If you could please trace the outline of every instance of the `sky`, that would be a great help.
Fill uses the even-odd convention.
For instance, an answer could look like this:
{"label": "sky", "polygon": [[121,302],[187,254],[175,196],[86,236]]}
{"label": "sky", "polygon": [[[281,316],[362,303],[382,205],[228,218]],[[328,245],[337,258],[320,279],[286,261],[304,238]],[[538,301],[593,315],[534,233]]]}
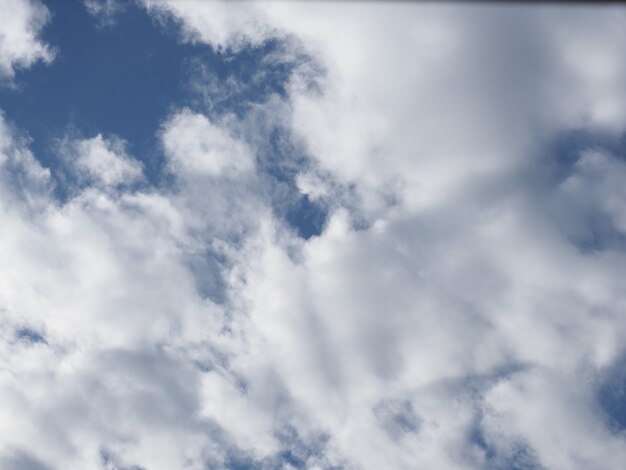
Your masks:
{"label": "sky", "polygon": [[0,0],[0,468],[9,470],[348,469],[621,470],[626,459],[626,40],[626,8],[617,4],[520,3],[137,0]]}

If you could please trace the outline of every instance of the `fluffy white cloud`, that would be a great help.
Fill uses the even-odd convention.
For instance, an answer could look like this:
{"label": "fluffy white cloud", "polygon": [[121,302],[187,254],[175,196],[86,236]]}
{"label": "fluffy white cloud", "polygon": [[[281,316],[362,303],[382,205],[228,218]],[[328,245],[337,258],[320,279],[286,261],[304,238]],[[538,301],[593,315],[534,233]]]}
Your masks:
{"label": "fluffy white cloud", "polygon": [[[315,198],[333,201],[336,211],[323,234],[298,248],[272,230],[252,241],[239,262],[245,278],[243,291],[250,314],[249,337],[255,339],[253,352],[238,361],[247,372],[268,368],[278,374],[302,428],[327,431],[336,451],[351,464],[363,468],[477,468],[493,465],[541,465],[551,468],[618,468],[626,443],[608,429],[596,397],[603,371],[623,355],[623,302],[619,280],[624,273],[621,158],[592,150],[582,151],[563,182],[550,173],[555,160],[544,151],[559,133],[583,127],[613,139],[625,130],[622,82],[626,73],[620,58],[625,50],[622,7],[602,9],[513,6],[407,5],[270,2],[247,7],[265,27],[248,28],[234,23],[240,7],[222,3],[188,7],[176,2],[159,2],[159,8],[180,20],[186,33],[217,47],[240,42],[244,30],[251,45],[262,43],[269,29],[312,58],[326,73],[316,87],[306,87],[310,67],[301,67],[292,79],[288,97],[290,126],[318,168],[306,168],[298,178],[298,188]],[[342,185],[355,185],[359,202],[347,202],[336,189]],[[593,234],[599,217],[603,222],[601,234]],[[550,416],[552,426],[543,426],[541,416]],[[365,218],[366,230],[351,223]],[[596,249],[585,248],[593,236]],[[209,22],[225,17],[218,27]],[[575,382],[580,393],[569,393]],[[589,452],[579,450],[585,441]]]}
{"label": "fluffy white cloud", "polygon": [[130,184],[142,177],[142,167],[140,163],[127,155],[125,148],[126,144],[122,140],[115,138],[106,140],[99,134],[93,138],[74,141],[68,138],[60,143],[60,151],[67,161],[70,173],[74,174],[77,179],[88,183],[105,186],[116,186],[122,184]]}
{"label": "fluffy white cloud", "polygon": [[[207,297],[215,292],[200,294],[191,264],[194,259],[203,257],[206,243],[218,240],[196,239],[175,199],[154,192],[114,191],[99,185],[102,172],[94,174],[95,185],[87,187],[61,206],[53,199],[50,186],[39,182],[48,177],[11,131],[2,124],[2,223],[0,238],[6,248],[0,257],[4,267],[0,297],[2,313],[2,370],[0,393],[5,404],[0,432],[1,450],[8,462],[32,459],[55,468],[98,468],[103,463],[119,466],[128,461],[153,468],[180,468],[188,461],[203,469],[203,462],[222,461],[229,445],[220,434],[220,428],[200,416],[200,363],[218,367],[229,337],[219,334],[225,328],[223,310]],[[79,150],[109,152],[100,138],[75,143]],[[204,278],[217,274],[216,268],[198,274]],[[17,186],[11,181],[21,174],[26,175]],[[102,170],[99,165],[86,165],[89,170]],[[106,155],[116,166],[118,156]],[[91,158],[88,151],[77,158]]]}
{"label": "fluffy white cloud", "polygon": [[260,16],[261,12],[255,4],[243,2],[232,3],[221,0],[211,4],[190,0],[177,1],[159,0],[141,0],[146,8],[154,15],[158,17],[167,16],[171,14],[180,21],[184,40],[194,42],[209,42],[217,47],[238,49],[250,43],[257,45],[270,37],[272,32],[268,24]]}
{"label": "fluffy white cloud", "polygon": [[[602,370],[622,354],[622,307],[619,280],[624,274],[624,256],[613,253],[587,258],[518,205],[496,204],[479,222],[466,205],[455,208],[459,222],[452,222],[446,212],[411,218],[394,216],[379,233],[352,230],[344,214],[333,218],[324,234],[306,245],[303,259],[296,263],[270,241],[249,280],[248,292],[254,329],[262,338],[254,361],[267,361],[278,370],[293,400],[308,411],[307,421],[329,432],[344,457],[361,468],[393,467],[480,468],[486,465],[486,453],[471,437],[477,428],[487,427],[490,447],[498,449],[501,460],[507,457],[508,448],[517,442],[528,443],[535,461],[551,468],[582,468],[586,465],[619,468],[619,457],[604,458],[607,452],[618,456],[626,450],[622,438],[611,436],[592,397]],[[527,369],[543,375],[571,374],[570,382],[538,382],[532,396],[521,395],[515,406],[502,399],[515,415],[495,416],[481,410],[491,404],[491,390],[513,380],[523,391],[533,376]],[[541,393],[555,393],[554,401],[573,387],[576,380],[582,394],[569,397],[555,416]],[[505,432],[528,413],[536,413],[537,419],[524,424],[518,434]],[[404,410],[384,419],[375,412],[389,402]],[[581,440],[598,450],[583,457],[578,453]],[[575,422],[567,419],[569,407],[588,416]],[[543,425],[541,417],[551,415],[552,428]],[[562,428],[567,428],[572,440],[561,440]],[[618,454],[604,446],[621,448]],[[473,215],[460,217],[464,210]]]}
{"label": "fluffy white cloud", "polygon": [[252,45],[262,42],[267,36],[257,28],[236,27],[221,29],[239,19],[240,9],[257,12],[255,20],[282,37],[297,35],[303,47],[328,71],[322,94],[302,92],[298,78],[292,86],[293,126],[313,156],[343,181],[357,181],[369,189],[385,192],[392,185],[401,185],[404,201],[416,205],[430,204],[451,193],[459,185],[495,171],[505,171],[520,160],[528,159],[538,138],[557,129],[587,126],[619,132],[624,125],[623,92],[620,86],[626,72],[619,59],[624,47],[622,28],[625,13],[622,8],[561,10],[555,7],[427,5],[394,4],[338,5],[321,2],[268,2],[252,5],[224,2],[170,2],[158,1],[159,11],[169,11],[200,39],[219,47],[247,34]]}
{"label": "fluffy white cloud", "polygon": [[224,128],[219,127],[212,123],[203,114],[195,114],[186,108],[165,123],[163,131],[163,145],[168,156],[170,165],[175,171],[189,175],[208,175],[216,177],[228,172],[235,173],[248,171],[254,168],[254,155],[247,145],[234,139]]}
{"label": "fluffy white cloud", "polygon": [[54,56],[54,51],[39,38],[39,34],[50,18],[49,10],[37,0],[1,0],[0,8],[3,13],[0,19],[0,79],[10,79],[14,77],[17,69],[30,67],[36,61],[50,62]]}
{"label": "fluffy white cloud", "polygon": [[[51,174],[36,162],[26,140],[0,120],[0,463],[9,468],[619,468],[626,456],[621,411],[602,408],[618,398],[624,386],[613,372],[623,362],[626,335],[622,279],[626,276],[624,157],[601,147],[575,149],[568,163],[546,154],[557,135],[582,126],[611,140],[624,130],[622,9],[561,9],[559,7],[146,1],[148,11],[160,18],[174,14],[186,40],[230,48],[232,53],[273,36],[287,42],[277,53],[300,58],[285,95],[256,104],[242,118],[209,116],[183,108],[167,117],[158,133],[172,185],[151,188],[125,184],[141,177],[141,168],[118,139],[65,140],[59,148],[80,184],[64,203],[53,198]],[[259,162],[263,139],[275,124],[308,157],[293,186],[331,209],[323,232],[309,240],[298,238],[273,209],[271,180]],[[616,380],[617,395],[602,402],[607,381]],[[313,71],[325,70],[313,87]]]}

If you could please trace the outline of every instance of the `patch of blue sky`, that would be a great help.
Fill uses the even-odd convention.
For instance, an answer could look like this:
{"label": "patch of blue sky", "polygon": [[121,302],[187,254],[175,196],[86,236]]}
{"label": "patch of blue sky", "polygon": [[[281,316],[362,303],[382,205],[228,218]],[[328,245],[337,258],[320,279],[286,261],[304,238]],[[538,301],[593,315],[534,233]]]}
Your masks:
{"label": "patch of blue sky", "polygon": [[618,158],[626,160],[626,133],[615,135],[586,128],[577,128],[560,132],[553,137],[546,147],[547,159],[541,161],[543,170],[549,173],[551,177],[559,181],[564,179],[572,173],[572,167],[577,163],[583,151],[590,150],[598,150],[606,152]]}
{"label": "patch of blue sky", "polygon": [[284,217],[288,224],[295,229],[302,238],[307,239],[322,232],[329,211],[323,201],[313,201],[306,195],[300,194],[296,186],[296,175],[309,164],[307,156],[290,138],[287,130],[277,127],[270,132],[265,145],[259,149],[258,166],[271,180],[273,206],[278,215]]}
{"label": "patch of blue sky", "polygon": [[311,201],[307,195],[301,195],[290,204],[288,208],[285,216],[288,223],[297,230],[298,234],[304,239],[308,239],[321,233],[327,220],[328,210],[323,204]]}
{"label": "patch of blue sky", "polygon": [[[542,470],[546,467],[541,465],[533,449],[522,439],[515,440],[512,444],[508,441],[506,448],[501,447],[498,443],[490,440],[482,425],[483,415],[479,408],[476,413],[475,421],[469,432],[469,441],[481,451],[483,459],[482,468],[489,470]],[[466,377],[460,380],[454,380],[448,383],[449,387],[455,388],[460,395],[473,395],[479,397],[496,383],[501,380],[506,380],[515,374],[526,370],[528,366],[520,363],[507,366],[490,374],[480,374]]]}
{"label": "patch of blue sky", "polygon": [[591,254],[606,250],[622,251],[626,250],[626,237],[621,230],[616,227],[614,221],[607,214],[600,212],[592,212],[586,216],[583,222],[583,228],[577,233],[570,236],[570,240],[581,252]]}
{"label": "patch of blue sky", "polygon": [[[579,170],[576,166],[586,152],[599,152],[620,160],[626,160],[626,133],[614,134],[583,127],[561,131],[543,142],[540,151],[543,155],[522,182],[532,189],[536,197],[549,200],[554,192],[570,177],[576,174]],[[611,216],[593,204],[586,207],[581,206],[579,201],[567,201],[561,200],[553,212],[554,219],[571,243],[582,252],[590,254],[605,250],[624,250],[626,246],[626,236],[615,226],[615,222]],[[576,212],[575,218],[572,212]]]}
{"label": "patch of blue sky", "polygon": [[[259,66],[259,59],[276,46],[270,43],[253,50],[244,50],[236,54],[221,54],[204,45],[185,43],[178,40],[176,25],[157,25],[144,10],[130,4],[111,26],[101,27],[79,4],[63,1],[47,1],[54,18],[44,32],[44,39],[58,49],[54,63],[19,74],[17,90],[3,88],[0,97],[0,105],[17,125],[31,134],[34,153],[47,166],[54,167],[56,158],[53,140],[66,132],[68,126],[87,136],[100,133],[117,135],[130,142],[130,152],[145,163],[150,177],[158,173],[159,165],[155,158],[155,132],[172,106],[193,105],[196,100],[192,89],[188,85],[189,75],[200,63],[221,81],[232,75],[244,84]],[[281,80],[288,78],[283,74],[273,72],[264,76],[273,83],[258,83],[221,105],[221,110],[241,110],[249,101],[262,99],[265,93],[284,90]]]}
{"label": "patch of blue sky", "polygon": [[309,468],[309,460],[324,455],[325,448],[329,439],[327,435],[321,434],[305,440],[293,427],[286,426],[277,436],[281,443],[283,448],[279,455],[280,462],[288,462],[292,467],[299,468]]}
{"label": "patch of blue sky", "polygon": [[282,447],[274,456],[260,460],[241,452],[233,451],[229,453],[225,467],[230,470],[249,470],[258,469],[277,470],[287,468],[300,469],[311,468],[311,464],[314,460],[318,463],[323,462],[320,468],[324,468],[328,470],[338,470],[344,467],[329,464],[324,458],[325,448],[329,438],[323,434],[308,440],[304,440],[293,428],[288,426],[276,435]]}
{"label": "patch of blue sky", "polygon": [[[160,126],[170,112],[185,106],[216,119],[227,112],[242,117],[253,104],[264,102],[271,94],[284,98],[288,79],[296,66],[307,58],[292,54],[279,54],[285,43],[280,39],[269,40],[257,47],[244,48],[237,51],[217,51],[206,45],[180,41],[178,26],[173,22],[157,22],[139,7],[130,2],[111,24],[101,24],[78,3],[56,0],[46,2],[53,19],[43,32],[43,39],[57,49],[57,56],[51,65],[40,65],[17,76],[17,88],[0,88],[0,106],[17,126],[29,135],[33,152],[43,165],[51,169],[56,183],[57,196],[64,198],[73,183],[71,175],[64,171],[58,151],[58,140],[66,135],[89,138],[99,133],[121,137],[128,143],[127,152],[141,161],[149,184],[167,186],[169,182],[157,135]],[[266,134],[267,144],[259,155],[259,169],[266,174],[279,197],[271,200],[277,211],[304,239],[320,233],[326,217],[325,208],[310,201],[296,191],[294,175],[307,158],[293,145],[277,145],[277,141],[289,141],[288,132],[277,127]]]}
{"label": "patch of blue sky", "polygon": [[59,164],[54,142],[70,129],[89,138],[98,133],[116,135],[128,141],[131,153],[143,161],[148,176],[154,177],[159,172],[159,161],[156,157],[154,134],[170,106],[184,98],[185,90],[180,84],[186,53],[201,49],[196,46],[178,43],[172,34],[154,24],[150,17],[137,8],[129,7],[113,27],[99,28],[94,20],[81,5],[75,2],[51,1],[46,3],[53,16],[43,35],[44,39],[58,50],[53,63],[48,66],[39,66],[18,76],[18,90],[3,89],[0,95],[0,106],[20,128],[26,130],[32,138],[32,148],[37,158],[53,170]]}
{"label": "patch of blue sky", "polygon": [[598,403],[605,417],[609,427],[614,433],[623,434],[626,430],[626,358],[622,358],[621,360],[617,361],[613,367],[609,369],[603,382],[598,389],[597,398]]}
{"label": "patch of blue sky", "polygon": [[19,341],[31,344],[40,343],[47,343],[47,342],[44,336],[38,332],[30,328],[24,327],[16,330],[15,335]]}
{"label": "patch of blue sky", "polygon": [[226,113],[232,113],[242,118],[252,105],[264,101],[273,94],[283,98],[287,95],[286,85],[293,71],[303,62],[310,59],[304,54],[283,54],[284,47],[289,47],[288,39],[272,38],[255,47],[244,47],[235,52],[225,51],[218,52],[217,56],[222,63],[220,67],[216,67],[211,57],[207,58],[198,53],[186,60],[185,71],[188,79],[187,86],[193,95],[189,105],[200,109],[210,115],[218,115]]}
{"label": "patch of blue sky", "polygon": [[475,429],[471,434],[470,439],[474,444],[483,451],[484,459],[484,468],[490,470],[543,470],[544,468],[537,459],[534,453],[530,447],[521,441],[516,443],[512,448],[510,448],[505,452],[497,447],[492,443],[488,441],[483,433],[480,429]]}

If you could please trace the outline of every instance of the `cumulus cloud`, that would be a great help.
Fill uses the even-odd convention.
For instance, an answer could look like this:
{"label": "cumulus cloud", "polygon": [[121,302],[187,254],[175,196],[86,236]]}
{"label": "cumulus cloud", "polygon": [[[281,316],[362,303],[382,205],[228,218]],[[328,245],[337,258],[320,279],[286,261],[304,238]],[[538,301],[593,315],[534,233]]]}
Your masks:
{"label": "cumulus cloud", "polygon": [[0,22],[0,80],[10,80],[14,77],[17,70],[29,67],[39,60],[49,64],[54,57],[54,50],[39,38],[41,31],[50,18],[50,13],[46,7],[36,0],[4,0],[0,3],[3,13]]}
{"label": "cumulus cloud", "polygon": [[[335,211],[323,234],[304,245],[295,259],[283,238],[269,235],[252,243],[246,259],[245,297],[249,303],[252,337],[258,336],[260,354],[250,368],[275,368],[307,428],[325,430],[342,456],[357,467],[479,468],[489,466],[531,465],[552,468],[617,467],[625,443],[607,429],[596,395],[603,371],[622,356],[621,298],[618,280],[624,270],[621,219],[621,157],[592,149],[577,149],[565,180],[546,176],[554,162],[544,150],[558,134],[581,128],[617,138],[624,130],[622,92],[617,86],[626,71],[621,65],[623,10],[516,6],[351,5],[277,2],[257,5],[264,28],[247,30],[250,45],[263,41],[265,30],[279,30],[278,36],[304,50],[327,72],[319,87],[302,86],[309,70],[304,67],[294,73],[288,95],[290,127],[312,160],[297,178],[299,190],[334,203]],[[217,47],[228,43],[223,29],[211,29],[209,4],[191,22],[172,1],[160,4],[190,30],[205,30],[195,37]],[[537,416],[551,415],[551,428],[529,417],[524,403],[531,403]],[[336,188],[354,186],[358,197],[347,201]],[[219,14],[236,18],[237,8],[218,5]],[[595,249],[584,247],[591,230]],[[231,40],[242,37],[238,28],[231,28]],[[580,453],[581,441],[594,451]],[[576,381],[579,393],[568,392]]]}
{"label": "cumulus cloud", "polygon": [[72,140],[66,139],[60,143],[60,151],[67,160],[70,172],[74,174],[77,179],[87,183],[106,186],[116,186],[122,184],[131,184],[142,176],[142,168],[140,163],[127,155],[125,142],[117,138],[106,140],[100,134],[90,139]]}
{"label": "cumulus cloud", "polygon": [[[5,404],[1,430],[2,454],[11,461],[40,461],[53,468],[95,468],[113,462],[138,462],[151,468],[181,467],[186,459],[201,462],[223,459],[229,443],[212,450],[222,438],[218,426],[198,416],[200,373],[195,363],[212,363],[217,368],[220,361],[219,333],[224,327],[222,310],[206,296],[199,295],[189,264],[200,243],[190,232],[175,202],[155,192],[108,191],[96,181],[63,205],[57,205],[51,194],[26,181],[19,189],[41,202],[35,209],[21,198],[2,199],[2,242],[20,249],[3,251],[2,262],[11,268],[5,271],[1,292],[4,371],[0,388]],[[4,172],[15,176],[15,167],[38,175],[30,153],[6,131],[3,143]],[[76,143],[79,150],[105,151],[101,138]],[[4,182],[2,191],[15,192]],[[97,165],[86,165],[89,170],[102,169]],[[14,160],[13,169],[5,163]],[[215,332],[216,338],[206,343]]]}
{"label": "cumulus cloud", "polygon": [[163,133],[163,145],[169,158],[169,162],[175,171],[190,175],[198,174],[218,177],[228,172],[236,173],[250,171],[254,165],[254,155],[247,145],[234,139],[229,135],[228,131],[213,124],[203,114],[195,114],[187,109],[173,116],[171,120],[165,123]]}
{"label": "cumulus cloud", "polygon": [[[9,468],[461,468],[620,468],[626,453],[622,407],[625,323],[622,279],[626,276],[624,190],[626,163],[615,147],[584,145],[565,157],[549,153],[557,139],[578,128],[618,141],[624,130],[623,9],[309,2],[227,3],[146,0],[147,11],[161,21],[174,17],[185,40],[237,52],[272,38],[283,42],[281,62],[295,61],[284,95],[273,93],[238,115],[175,107],[157,132],[169,185],[128,184],[142,179],[141,167],[117,137],[67,138],[58,147],[69,172],[80,183],[63,202],[54,197],[53,174],[38,163],[25,138],[3,118],[0,122],[0,265],[5,266],[0,283],[0,402],[0,462]],[[300,192],[328,209],[328,218],[320,234],[304,240],[286,222],[276,195]]]}
{"label": "cumulus cloud", "polygon": [[173,15],[176,20],[180,22],[182,37],[185,41],[196,42],[208,42],[221,49],[232,49],[236,50],[249,44],[257,45],[270,38],[272,31],[269,25],[262,17],[262,11],[254,3],[239,2],[233,3],[222,0],[209,4],[205,2],[189,1],[178,2],[166,0],[143,0],[142,2],[149,11],[158,18],[162,18]]}

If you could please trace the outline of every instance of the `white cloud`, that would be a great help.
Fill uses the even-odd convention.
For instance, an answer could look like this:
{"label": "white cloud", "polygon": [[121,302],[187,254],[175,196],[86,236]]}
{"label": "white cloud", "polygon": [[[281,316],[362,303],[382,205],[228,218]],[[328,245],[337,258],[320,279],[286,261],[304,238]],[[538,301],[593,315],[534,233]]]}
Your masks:
{"label": "white cloud", "polygon": [[[243,29],[250,44],[260,44],[268,30],[297,37],[292,46],[308,52],[326,72],[321,90],[302,87],[303,77],[295,73],[288,96],[290,126],[321,171],[308,168],[296,179],[301,192],[332,201],[337,183],[355,186],[360,203],[333,200],[337,210],[323,234],[300,247],[269,229],[240,256],[245,304],[250,313],[247,337],[254,338],[252,350],[235,362],[248,376],[255,370],[271,369],[282,380],[300,428],[327,431],[338,454],[361,468],[480,468],[488,465],[488,453],[473,436],[478,428],[497,448],[500,465],[521,457],[551,468],[617,468],[626,444],[607,429],[594,397],[602,370],[623,355],[620,280],[626,267],[621,246],[600,247],[593,255],[581,248],[591,215],[607,217],[611,229],[622,233],[622,162],[613,156],[584,151],[563,183],[545,177],[550,165],[544,150],[556,134],[585,126],[591,131],[616,137],[625,128],[622,83],[626,73],[620,59],[625,49],[622,8],[597,9],[519,6],[409,5],[270,2],[255,5],[262,27],[233,26],[239,6],[206,4],[194,9],[175,2],[161,2],[160,11],[170,11],[196,39],[218,46],[241,41]],[[375,414],[386,403],[407,403],[419,425],[398,438],[398,426]],[[526,402],[532,403],[537,417],[550,414],[551,426],[524,416]],[[372,228],[356,230],[351,223],[356,211]],[[590,377],[578,396],[566,391]],[[334,180],[316,183],[317,174]],[[498,402],[498,389],[510,394]]]}
{"label": "white cloud", "polygon": [[[280,467],[281,454],[307,468],[492,468],[524,463],[558,469],[619,468],[626,452],[624,437],[610,428],[597,395],[610,371],[624,356],[623,281],[626,274],[624,192],[625,165],[621,157],[603,149],[581,149],[561,169],[565,177],[554,176],[545,149],[555,134],[582,126],[611,138],[624,130],[622,93],[624,37],[621,31],[622,9],[564,10],[554,7],[354,4],[273,2],[246,4],[148,1],[148,10],[158,16],[172,14],[180,21],[185,39],[234,49],[259,44],[273,33],[290,42],[283,53],[307,52],[325,72],[318,89],[303,87],[311,68],[298,68],[284,99],[274,96],[252,107],[242,119],[210,117],[181,108],[164,121],[159,133],[172,186],[146,189],[124,184],[141,177],[141,169],[116,138],[68,139],[60,148],[81,184],[63,204],[52,197],[50,174],[38,164],[15,129],[0,121],[0,266],[0,402],[0,462],[15,466],[43,462],[53,468],[227,468],[246,463],[262,468]],[[273,211],[267,177],[257,163],[259,147],[275,122],[311,157],[296,179],[297,189],[331,207],[325,231],[306,241],[297,237]]]}
{"label": "white cloud", "polygon": [[625,457],[626,450],[622,437],[609,432],[602,421],[593,413],[594,407],[590,384],[573,375],[565,375],[555,371],[522,373],[510,381],[498,383],[486,396],[484,421],[488,436],[503,455],[519,453],[519,447],[527,446],[541,457],[541,463],[547,468],[593,468],[600,464],[607,468],[619,468]]}
{"label": "white cloud", "polygon": [[40,32],[50,18],[49,10],[37,0],[1,0],[0,7],[3,13],[0,22],[0,79],[12,79],[18,69],[29,67],[39,60],[49,64],[54,57],[54,51],[39,38]]}
{"label": "white cloud", "polygon": [[216,47],[236,50],[250,43],[258,45],[266,39],[270,38],[273,31],[269,28],[267,23],[259,16],[261,12],[256,4],[244,2],[230,2],[223,0],[219,0],[210,4],[191,0],[176,1],[160,0],[142,0],[145,6],[154,16],[172,15],[180,21],[184,40],[192,42],[208,42]]}
{"label": "white cloud", "polygon": [[[18,190],[37,198],[40,205],[34,208],[10,185],[19,168],[39,167],[30,154],[9,130],[2,129],[3,172],[0,239],[6,248],[0,256],[4,267],[0,295],[3,371],[0,375],[0,395],[6,404],[0,426],[0,452],[7,459],[41,461],[53,468],[98,468],[106,455],[153,468],[180,468],[188,461],[203,469],[203,462],[223,459],[229,444],[221,441],[219,428],[198,416],[200,373],[194,362],[213,363],[226,354],[218,343],[230,340],[221,334],[224,320],[222,309],[198,292],[189,260],[197,257],[198,241],[193,239],[182,209],[176,206],[176,199],[153,192],[110,191],[97,180],[63,205],[56,203],[50,193],[41,193],[37,180],[24,180]],[[107,151],[101,138],[76,143],[80,150],[85,142],[87,150]],[[20,330],[36,332],[43,342],[21,337]]]}
{"label": "white cloud", "polygon": [[114,186],[133,183],[142,177],[142,164],[127,155],[125,142],[117,138],[105,139],[99,134],[90,139],[72,140],[67,138],[60,143],[60,151],[66,159],[72,173],[81,181],[104,186]]}
{"label": "white cloud", "polygon": [[[215,46],[237,40],[245,30],[250,44],[258,44],[266,38],[265,30],[278,30],[282,38],[292,33],[302,41],[302,48],[312,54],[328,72],[322,94],[303,92],[296,78],[291,97],[294,115],[292,125],[314,157],[343,181],[360,183],[365,193],[401,184],[404,202],[419,206],[433,204],[474,178],[506,170],[520,161],[527,160],[536,138],[559,129],[589,125],[599,129],[620,130],[624,124],[623,94],[620,86],[626,73],[620,59],[624,46],[623,27],[624,13],[622,8],[594,9],[576,8],[564,14],[559,8],[519,6],[372,4],[358,5],[317,2],[266,2],[256,4],[159,1],[159,11],[168,11],[186,27],[197,31],[198,38]],[[240,18],[240,10],[257,11],[254,22],[265,28],[227,27]]]}
{"label": "white cloud", "polygon": [[169,164],[175,171],[188,175],[198,174],[202,175],[219,176],[225,173],[234,173],[250,171],[254,166],[254,156],[246,144],[235,139],[230,135],[227,130],[212,123],[203,114],[195,114],[185,108],[164,124],[163,135],[163,144],[169,159]]}
{"label": "white cloud", "polygon": [[31,208],[46,204],[51,186],[50,170],[41,167],[26,145],[28,141],[26,137],[20,136],[7,120],[4,114],[0,110],[0,182],[0,192],[5,203],[17,200],[21,204],[25,204]]}

